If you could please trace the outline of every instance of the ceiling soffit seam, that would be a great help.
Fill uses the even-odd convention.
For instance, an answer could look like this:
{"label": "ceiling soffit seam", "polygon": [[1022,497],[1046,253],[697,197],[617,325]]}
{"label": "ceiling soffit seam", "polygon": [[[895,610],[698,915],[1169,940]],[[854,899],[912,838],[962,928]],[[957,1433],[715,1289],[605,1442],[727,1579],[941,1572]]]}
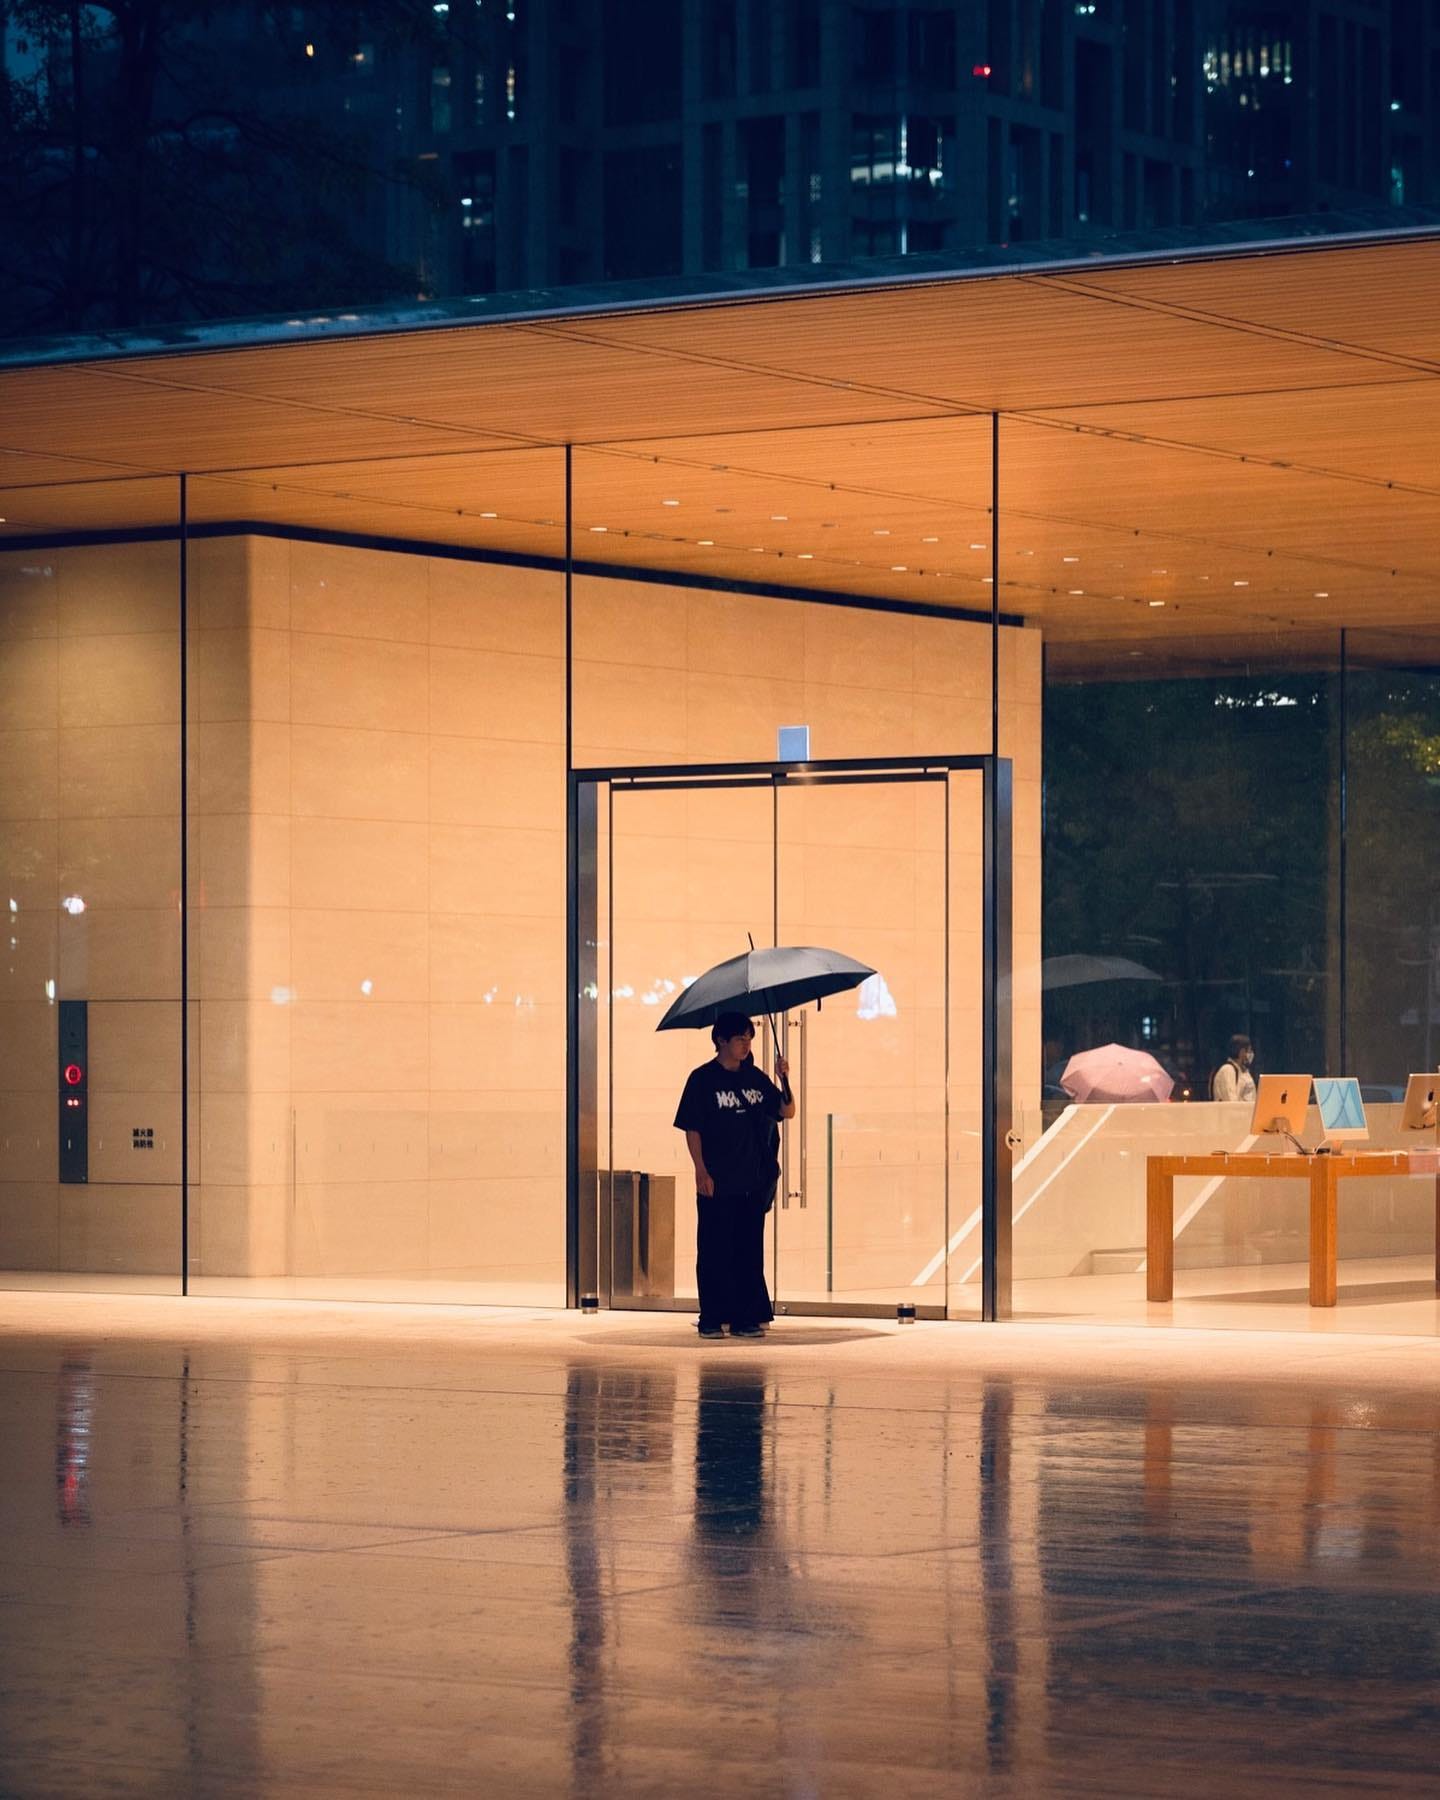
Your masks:
{"label": "ceiling soffit seam", "polygon": [[[357,421],[414,426],[461,438],[474,437],[492,444],[496,450],[563,449],[562,443],[540,437],[371,408],[351,407],[278,395],[260,390],[239,390],[220,385],[178,381],[97,364],[68,365],[71,370],[83,375],[154,388],[161,391],[187,394],[197,398],[217,398]],[[190,469],[189,473],[225,472]],[[179,473],[174,469],[162,472]]]}
{"label": "ceiling soffit seam", "polygon": [[636,340],[611,338],[598,332],[568,330],[546,325],[520,327],[530,335],[566,341],[585,346],[616,350],[767,379],[924,406],[943,416],[967,418],[988,418],[994,409],[988,406],[872,382],[819,375],[771,364]]}
{"label": "ceiling soffit seam", "polygon": [[1106,303],[1306,349],[1331,353],[1431,376],[1440,375],[1440,362],[1304,332],[1198,308],[1184,303],[1164,301],[1111,289],[1097,287],[1070,276],[1018,276],[1016,280],[1043,290],[1059,290]]}
{"label": "ceiling soffit seam", "polygon": [[1251,452],[1163,437],[1155,434],[1032,413],[1017,413],[1004,416],[1040,428],[1094,437],[1251,466],[1318,479],[1335,481],[1377,489],[1408,493],[1428,498],[1440,498],[1440,488],[1377,475],[1370,475]]}

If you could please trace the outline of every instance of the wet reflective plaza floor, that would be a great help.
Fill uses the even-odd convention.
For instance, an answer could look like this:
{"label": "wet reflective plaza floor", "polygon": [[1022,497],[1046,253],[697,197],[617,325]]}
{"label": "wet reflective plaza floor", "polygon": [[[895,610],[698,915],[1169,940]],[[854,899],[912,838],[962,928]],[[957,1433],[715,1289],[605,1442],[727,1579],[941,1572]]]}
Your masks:
{"label": "wet reflective plaza floor", "polygon": [[13,1796],[625,1795],[1246,1795],[1440,1792],[1440,1383],[1433,1341],[780,1320],[768,1341],[701,1344],[677,1319],[0,1294],[0,1795]]}

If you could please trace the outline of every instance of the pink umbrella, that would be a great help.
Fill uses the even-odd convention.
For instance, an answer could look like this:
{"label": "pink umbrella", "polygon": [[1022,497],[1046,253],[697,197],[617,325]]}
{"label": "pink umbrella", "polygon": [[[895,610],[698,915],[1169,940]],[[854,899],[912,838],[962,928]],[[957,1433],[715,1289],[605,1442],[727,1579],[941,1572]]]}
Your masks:
{"label": "pink umbrella", "polygon": [[1078,1103],[1168,1102],[1173,1086],[1173,1079],[1154,1058],[1145,1052],[1112,1043],[1072,1055],[1061,1077],[1060,1084]]}

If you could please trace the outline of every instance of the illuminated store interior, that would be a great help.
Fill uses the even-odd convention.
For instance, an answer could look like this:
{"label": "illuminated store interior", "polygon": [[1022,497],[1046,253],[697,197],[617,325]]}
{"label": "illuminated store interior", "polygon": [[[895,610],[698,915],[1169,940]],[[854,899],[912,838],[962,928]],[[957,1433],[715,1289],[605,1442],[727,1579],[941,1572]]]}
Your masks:
{"label": "illuminated store interior", "polygon": [[[1407,1078],[1440,1064],[1440,245],[1421,237],[1044,270],[401,330],[326,319],[0,366],[0,887],[10,939],[0,966],[0,1283],[13,1287],[546,1305],[693,1306],[694,1230],[674,1098],[709,1040],[653,1028],[685,981],[754,941],[834,944],[879,972],[856,992],[780,1022],[800,1093],[767,1253],[783,1307],[1437,1333],[1435,1132],[1403,1117]],[[1147,1158],[1256,1149],[1251,1106],[1209,1100],[1210,1075],[1235,1031],[1254,1038],[1258,1071],[1358,1078],[1370,1148],[1404,1155],[1339,1183],[1337,1304],[1311,1305],[1306,1179],[1181,1175],[1173,1209],[1174,1299],[1148,1299]],[[1152,1053],[1174,1084],[1167,1104],[1075,1103],[1060,1083],[1071,1054],[1112,1040]],[[783,757],[778,730],[804,725],[809,756]]]}

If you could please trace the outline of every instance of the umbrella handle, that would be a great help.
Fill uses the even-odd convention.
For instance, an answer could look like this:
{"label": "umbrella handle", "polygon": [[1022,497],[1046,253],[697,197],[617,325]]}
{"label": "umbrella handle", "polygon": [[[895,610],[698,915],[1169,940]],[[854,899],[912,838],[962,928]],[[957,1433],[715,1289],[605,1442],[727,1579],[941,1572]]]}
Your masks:
{"label": "umbrella handle", "polygon": [[[773,1014],[767,1011],[766,1017],[770,1027],[777,1061],[780,1055],[780,1048]],[[793,1098],[787,1075],[781,1078],[781,1088],[782,1098],[787,1105],[792,1103]],[[751,951],[755,949],[753,933],[747,932],[747,936]]]}
{"label": "umbrella handle", "polygon": [[[766,1012],[766,1017],[770,1027],[777,1060],[780,1055],[780,1048],[773,1014]],[[792,1103],[793,1097],[787,1075],[781,1077],[781,1088],[782,1098],[787,1105]]]}

